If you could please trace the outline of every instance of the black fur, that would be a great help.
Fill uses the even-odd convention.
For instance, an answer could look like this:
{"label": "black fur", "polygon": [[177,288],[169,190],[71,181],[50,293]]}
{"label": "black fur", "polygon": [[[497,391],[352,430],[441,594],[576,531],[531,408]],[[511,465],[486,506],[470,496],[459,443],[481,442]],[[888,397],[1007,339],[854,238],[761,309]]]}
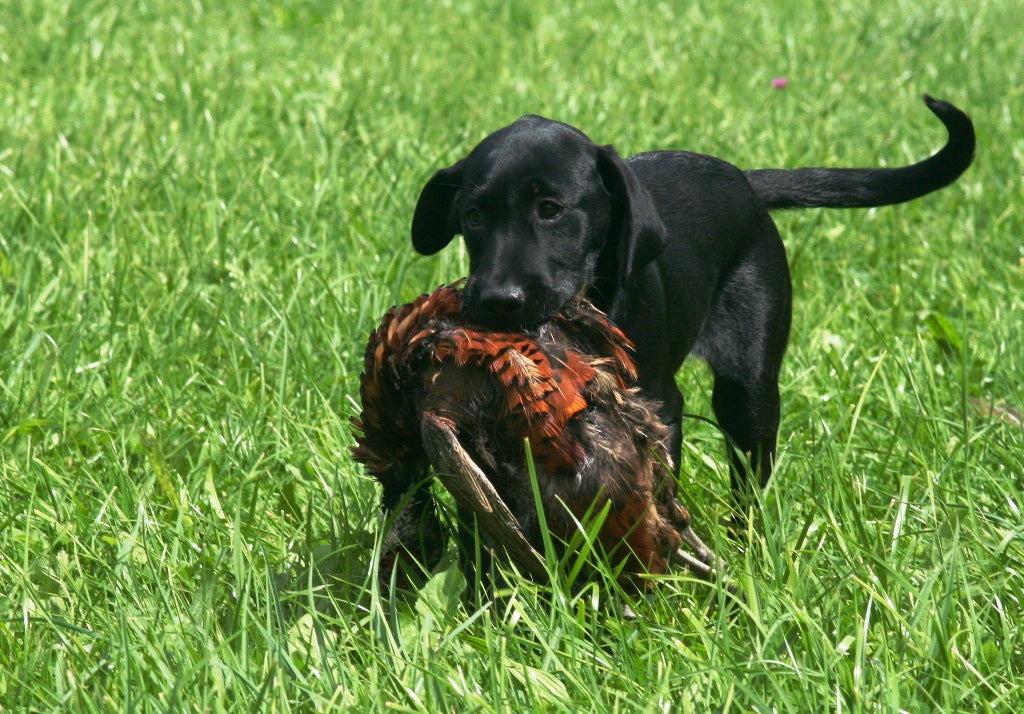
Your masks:
{"label": "black fur", "polygon": [[768,209],[804,206],[839,207],[879,206],[911,200],[951,183],[972,163],[976,138],[970,119],[953,105],[925,96],[925,102],[946,126],[950,137],[945,147],[923,162],[900,168],[837,169],[817,168],[743,171],[718,158],[682,151],[656,151],[622,159],[612,146],[599,146],[570,125],[530,115],[486,137],[467,157],[436,173],[423,188],[411,225],[414,249],[428,255],[443,249],[457,233],[464,235],[471,266],[465,294],[470,319],[493,328],[536,327],[581,292],[611,317],[636,344],[641,387],[661,403],[660,417],[671,428],[670,453],[678,464],[683,400],[674,375],[689,353],[705,358],[714,373],[713,407],[719,422],[736,447],[732,452],[734,491],[746,489],[748,458],[762,487],[771,475],[780,415],[778,376],[790,329],[791,289],[785,250]]}

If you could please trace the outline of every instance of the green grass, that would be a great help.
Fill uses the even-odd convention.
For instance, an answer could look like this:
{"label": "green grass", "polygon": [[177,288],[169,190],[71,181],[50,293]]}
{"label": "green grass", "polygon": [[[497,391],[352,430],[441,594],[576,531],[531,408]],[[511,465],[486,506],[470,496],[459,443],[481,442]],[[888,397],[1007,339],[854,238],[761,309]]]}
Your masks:
{"label": "green grass", "polygon": [[[134,1],[0,3],[0,711],[789,711],[1017,711],[1024,702],[1024,429],[1008,421],[1024,407],[1024,226],[1022,202],[1024,59],[1017,0],[768,3],[518,2]],[[690,419],[681,487],[705,537],[726,555],[746,601],[742,606],[678,574],[666,578],[630,621],[608,582],[571,592],[522,584],[494,602],[463,601],[459,571],[443,567],[414,601],[389,606],[371,584],[372,551],[381,534],[374,485],[348,456],[364,339],[387,307],[465,273],[462,250],[416,258],[406,236],[417,192],[432,171],[457,159],[486,133],[529,111],[568,120],[624,153],[674,147],[713,153],[745,167],[901,164],[940,146],[943,131],[918,98],[924,91],[966,107],[978,123],[978,162],[956,186],[909,205],[870,211],[805,211],[777,216],[794,266],[794,334],[784,371],[780,466],[764,498],[763,530],[744,548],[726,537],[727,480],[721,440],[712,426]],[[709,414],[707,375],[697,364],[681,371],[690,412]],[[326,596],[304,566],[322,557],[335,577]]]}

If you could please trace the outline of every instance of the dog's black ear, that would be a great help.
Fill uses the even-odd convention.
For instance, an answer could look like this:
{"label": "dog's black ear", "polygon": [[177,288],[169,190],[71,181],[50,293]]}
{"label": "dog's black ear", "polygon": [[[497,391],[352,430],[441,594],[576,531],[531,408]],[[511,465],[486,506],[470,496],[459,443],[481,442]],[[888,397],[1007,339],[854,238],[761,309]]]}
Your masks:
{"label": "dog's black ear", "polygon": [[618,273],[617,280],[618,287],[624,287],[628,285],[635,272],[656,258],[664,250],[667,240],[667,232],[656,210],[651,196],[611,145],[599,147],[598,158],[598,170],[612,201],[612,233],[609,239],[609,247],[616,251]]}
{"label": "dog's black ear", "polygon": [[425,255],[434,254],[446,246],[459,231],[460,227],[453,212],[453,205],[455,197],[462,184],[462,160],[450,167],[437,171],[425,185],[421,192],[414,213],[411,230],[413,246],[418,253]]}

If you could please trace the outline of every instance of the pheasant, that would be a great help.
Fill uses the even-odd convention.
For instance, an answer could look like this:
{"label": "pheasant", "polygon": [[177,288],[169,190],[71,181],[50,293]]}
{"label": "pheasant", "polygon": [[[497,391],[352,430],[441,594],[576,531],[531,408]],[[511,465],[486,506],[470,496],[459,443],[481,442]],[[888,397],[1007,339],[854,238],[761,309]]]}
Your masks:
{"label": "pheasant", "polygon": [[[385,539],[380,578],[405,584],[416,567],[429,570],[440,560],[446,541],[428,485],[432,471],[464,511],[475,515],[488,549],[503,553],[532,578],[544,579],[547,572],[538,551],[543,544],[542,522],[561,547],[570,542],[587,515],[607,511],[596,536],[601,548],[620,569],[620,581],[644,589],[650,581],[640,575],[664,573],[670,561],[678,562],[704,577],[711,577],[719,560],[692,530],[690,514],[678,500],[666,443],[669,430],[656,418],[656,407],[633,387],[636,377],[629,339],[589,302],[579,298],[538,328],[528,332],[493,331],[470,325],[463,317],[460,284],[445,286],[389,311],[368,339],[360,385],[361,416],[352,420],[357,439],[351,453],[382,485],[383,509],[394,521]],[[529,441],[544,519],[538,517],[523,439]]]}

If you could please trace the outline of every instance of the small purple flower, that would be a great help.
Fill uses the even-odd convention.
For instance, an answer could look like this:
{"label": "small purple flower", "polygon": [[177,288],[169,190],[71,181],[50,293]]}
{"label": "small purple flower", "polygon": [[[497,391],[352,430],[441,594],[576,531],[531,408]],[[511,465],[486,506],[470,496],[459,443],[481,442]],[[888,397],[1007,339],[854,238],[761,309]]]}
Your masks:
{"label": "small purple flower", "polygon": [[788,84],[788,79],[785,77],[774,77],[771,82],[773,88],[777,89],[781,89],[785,88]]}

